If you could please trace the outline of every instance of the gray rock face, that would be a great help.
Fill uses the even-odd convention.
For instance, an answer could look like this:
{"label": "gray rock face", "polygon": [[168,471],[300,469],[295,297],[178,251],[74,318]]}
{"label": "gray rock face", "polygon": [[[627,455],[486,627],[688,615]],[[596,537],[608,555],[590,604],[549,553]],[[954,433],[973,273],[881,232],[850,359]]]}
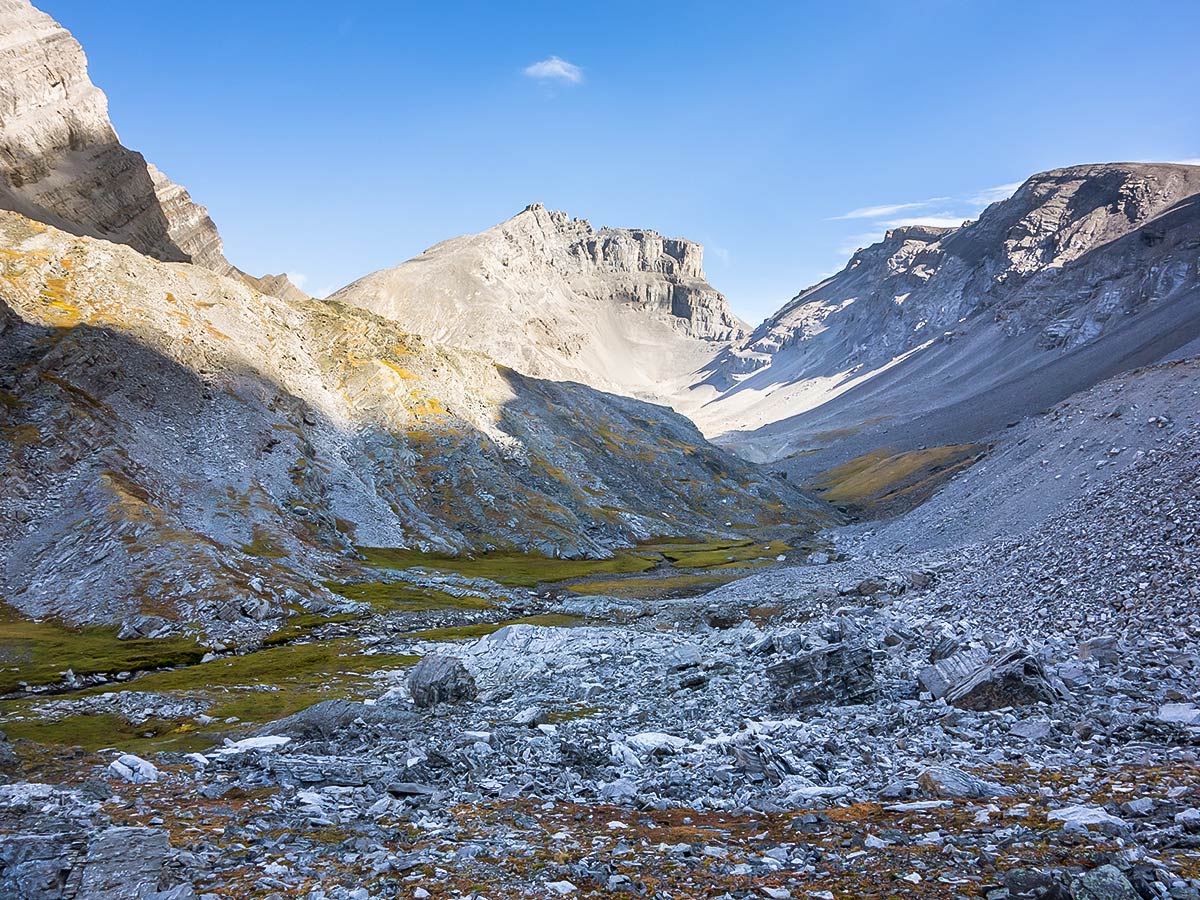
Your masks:
{"label": "gray rock face", "polygon": [[174,183],[135,152],[122,145],[108,117],[106,97],[89,79],[83,50],[71,34],[25,0],[1,0],[0,9],[0,206],[65,229],[129,244],[141,252],[161,260],[194,262],[224,275],[233,271],[223,255],[220,238],[205,209],[193,202],[185,189]]}
{"label": "gray rock face", "polygon": [[696,421],[708,435],[730,430],[727,442],[753,458],[768,459],[832,444],[821,434],[841,433],[835,452],[797,459],[796,473],[814,471],[887,444],[902,449],[975,440],[1122,371],[1153,362],[1200,334],[1196,248],[1200,235],[1200,166],[1120,163],[1053,170],[1033,176],[1009,199],[988,207],[977,220],[952,229],[894,228],[882,241],[858,251],[841,272],[802,292],[710,367],[706,385],[725,393],[696,413]]}
{"label": "gray rock face", "polygon": [[424,657],[413,669],[408,680],[409,691],[416,706],[424,708],[435,706],[441,703],[454,703],[473,699],[478,694],[474,679],[458,658],[439,654]]}
{"label": "gray rock face", "polygon": [[107,827],[90,835],[66,831],[46,833],[17,833],[0,837],[0,896],[17,900],[193,900],[196,892],[188,882],[173,883],[167,866],[171,853],[167,830],[144,827]]}
{"label": "gray rock face", "polygon": [[112,827],[100,833],[91,843],[83,868],[78,895],[93,900],[142,900],[153,897],[158,893],[160,876],[170,848],[167,832],[163,829],[128,827]]}

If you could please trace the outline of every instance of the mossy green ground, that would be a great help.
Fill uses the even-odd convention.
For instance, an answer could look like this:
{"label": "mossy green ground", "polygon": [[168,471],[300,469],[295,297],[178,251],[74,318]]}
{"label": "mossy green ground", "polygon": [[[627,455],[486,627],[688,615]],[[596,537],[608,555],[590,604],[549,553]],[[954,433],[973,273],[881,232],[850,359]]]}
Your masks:
{"label": "mossy green ground", "polygon": [[659,599],[668,597],[691,596],[706,592],[744,576],[744,571],[730,571],[723,574],[719,572],[705,572],[697,574],[677,574],[651,578],[632,578],[605,580],[597,580],[570,586],[568,590],[583,595],[600,594],[633,599]]}
{"label": "mossy green ground", "polygon": [[486,578],[509,587],[532,587],[542,584],[595,575],[638,572],[653,568],[658,561],[650,555],[631,550],[619,551],[610,559],[562,559],[515,551],[496,551],[476,556],[450,556],[397,548],[359,548],[368,564],[377,568],[398,569],[421,567],[460,574],[465,576]]}
{"label": "mossy green ground", "polygon": [[[765,565],[792,548],[782,540],[760,541],[745,538],[702,541],[683,538],[664,538],[644,542],[633,548],[619,550],[609,559],[563,559],[513,551],[497,551],[476,556],[452,556],[395,548],[359,548],[368,564],[377,568],[398,569],[421,567],[473,577],[486,578],[506,586],[525,587],[604,576],[637,574],[667,564],[684,569],[742,566],[750,564]],[[374,594],[384,595],[397,587],[378,582],[365,585],[345,585],[334,589],[352,599],[371,600]],[[355,596],[354,590],[361,591],[361,596]]]}
{"label": "mossy green ground", "polygon": [[290,715],[321,700],[367,696],[373,684],[366,675],[377,670],[401,668],[414,664],[418,658],[410,655],[364,653],[355,640],[341,639],[316,643],[279,646],[174,669],[153,672],[122,684],[98,686],[72,696],[92,696],[109,691],[133,690],[205,699],[213,704],[207,712],[221,723],[230,716],[240,719],[236,724],[214,724],[204,733],[191,721],[152,720],[135,727],[113,715],[71,715],[56,719],[39,719],[30,715],[39,698],[0,703],[1,727],[11,739],[26,738],[49,744],[78,745],[90,750],[118,744],[123,748],[191,750],[219,743],[219,735]]}
{"label": "mossy green ground", "polygon": [[493,608],[493,604],[484,597],[469,595],[458,597],[440,590],[421,588],[402,582],[381,582],[347,583],[327,582],[327,588],[350,600],[369,603],[375,612],[405,611],[410,612],[419,612],[452,609],[481,610]]}
{"label": "mossy green ground", "polygon": [[897,453],[884,449],[873,451],[848,461],[820,475],[809,486],[828,501],[861,518],[877,518],[898,514],[916,506],[928,499],[956,474],[980,460],[987,448],[977,443],[934,447]]}
{"label": "mossy green ground", "polygon": [[63,680],[63,673],[69,669],[79,676],[100,674],[109,675],[198,662],[206,651],[192,638],[117,640],[117,628],[72,628],[54,621],[38,622],[23,618],[9,607],[0,605],[0,694],[16,691],[21,682],[34,686],[57,684]]}

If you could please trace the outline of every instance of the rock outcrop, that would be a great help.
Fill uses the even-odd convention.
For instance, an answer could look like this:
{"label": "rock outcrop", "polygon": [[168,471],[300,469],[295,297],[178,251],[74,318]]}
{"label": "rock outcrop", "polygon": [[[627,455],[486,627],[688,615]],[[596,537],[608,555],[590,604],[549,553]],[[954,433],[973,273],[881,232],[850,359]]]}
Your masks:
{"label": "rock outcrop", "polygon": [[108,117],[106,96],[88,78],[86,59],[78,42],[59,24],[24,0],[0,0],[0,206],[73,232],[125,243],[146,254],[164,261],[191,261],[224,275],[232,270],[223,255],[220,238],[205,209],[192,201],[186,190],[174,183],[135,152],[122,145]]}
{"label": "rock outcrop", "polygon": [[49,16],[33,7],[27,0],[0,0],[0,207],[73,233],[126,244],[157,260],[191,262],[221,275],[241,277],[257,290],[294,300],[305,295],[282,275],[254,278],[231,265],[224,255],[221,237],[207,210],[139,153],[122,145],[108,115],[106,95],[89,80],[85,53],[72,35]]}
{"label": "rock outcrop", "polygon": [[534,204],[500,225],[479,234],[452,239],[395,268],[375,272],[338,291],[332,299],[368,309],[435,340],[479,350],[524,373],[542,377],[576,380],[607,390],[658,400],[669,400],[676,384],[748,329],[730,311],[726,299],[704,279],[701,246],[688,240],[666,238],[651,230],[595,229],[586,221]]}
{"label": "rock outcrop", "polygon": [[242,279],[249,285],[262,293],[290,301],[294,301],[307,299],[308,295],[291,281],[286,273],[275,275],[268,274],[260,277],[256,277],[243,272],[239,272]]}

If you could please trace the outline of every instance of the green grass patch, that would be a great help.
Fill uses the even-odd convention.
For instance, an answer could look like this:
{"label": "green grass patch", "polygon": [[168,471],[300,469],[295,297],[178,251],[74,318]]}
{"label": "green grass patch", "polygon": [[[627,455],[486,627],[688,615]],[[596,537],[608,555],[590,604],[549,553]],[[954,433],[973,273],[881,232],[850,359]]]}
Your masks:
{"label": "green grass patch", "polygon": [[117,640],[117,628],[84,627],[76,629],[54,621],[37,622],[21,617],[8,607],[0,605],[0,694],[17,690],[21,681],[33,686],[56,684],[62,680],[62,673],[71,668],[77,675],[111,675],[121,672],[135,672],[198,662],[206,651],[192,638],[175,637],[156,639]]}
{"label": "green grass patch", "polygon": [[361,617],[354,613],[343,613],[331,615],[327,615],[316,613],[303,613],[292,615],[281,628],[274,632],[263,640],[263,646],[270,647],[291,643],[302,638],[321,626],[332,624],[345,623],[356,620]]}
{"label": "green grass patch", "polygon": [[326,587],[349,600],[368,603],[377,612],[401,611],[420,612],[453,609],[484,610],[493,608],[493,604],[484,597],[469,595],[459,597],[440,590],[417,587],[403,582],[381,582],[345,583],[327,582]]}
{"label": "green grass patch", "polygon": [[642,549],[656,551],[678,568],[716,568],[762,564],[774,561],[777,556],[792,550],[791,546],[782,541],[733,540],[729,541],[692,542],[685,543],[660,541],[641,545]]}
{"label": "green grass patch", "polygon": [[943,446],[897,453],[884,449],[876,450],[846,462],[824,473],[808,486],[818,492],[826,500],[862,517],[879,517],[898,514],[914,507],[928,499],[955,475],[980,459],[987,448],[983,445],[964,444]]}
{"label": "green grass patch", "polygon": [[[219,720],[202,730],[193,721],[151,721],[134,726],[115,715],[78,714],[51,719],[37,719],[31,714],[36,698],[4,703],[0,728],[12,738],[26,737],[44,744],[79,746],[91,750],[113,745],[129,750],[194,750],[212,746],[221,736],[284,717],[325,699],[356,699],[369,695],[373,684],[367,676],[375,670],[401,668],[415,664],[420,657],[401,654],[365,654],[351,638],[312,643],[277,646],[170,670],[157,671],[121,684],[97,686],[78,695],[96,695],[111,691],[133,690],[203,698],[212,704],[207,713]],[[234,725],[222,722],[231,716],[242,720]]]}
{"label": "green grass patch", "polygon": [[269,685],[282,688],[289,686],[318,686],[330,680],[351,681],[377,669],[396,668],[414,664],[417,657],[393,654],[364,654],[357,651],[357,644],[351,638],[272,647],[246,654],[219,658],[208,662],[172,670],[151,673],[128,683],[124,687],[153,692],[180,691],[190,693],[224,687]]}
{"label": "green grass patch", "polygon": [[166,749],[182,752],[198,752],[212,746],[218,739],[210,733],[202,733],[189,723],[154,719],[148,720],[135,726],[119,716],[111,714],[90,715],[81,714],[52,719],[41,719],[29,717],[10,719],[0,726],[10,740],[26,739],[47,746],[78,746],[92,752],[107,747],[117,747],[127,752],[144,753]]}
{"label": "green grass patch", "polygon": [[550,712],[547,717],[548,724],[557,724],[565,722],[589,717],[602,711],[602,707],[587,706],[568,709],[556,710]]}
{"label": "green grass patch", "polygon": [[641,572],[654,567],[659,561],[654,555],[636,550],[619,550],[610,559],[563,559],[516,551],[495,551],[475,556],[454,556],[424,553],[408,549],[359,547],[360,551],[372,567],[391,569],[421,567],[491,580],[503,585],[514,587],[532,587],[541,584],[591,576]]}

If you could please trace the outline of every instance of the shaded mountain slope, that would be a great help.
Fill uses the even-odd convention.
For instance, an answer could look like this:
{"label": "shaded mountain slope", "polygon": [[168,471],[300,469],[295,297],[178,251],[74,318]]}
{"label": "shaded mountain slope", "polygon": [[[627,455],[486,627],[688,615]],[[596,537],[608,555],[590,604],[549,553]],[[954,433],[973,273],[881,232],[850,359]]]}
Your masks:
{"label": "shaded mountain slope", "polygon": [[193,265],[157,263],[124,246],[68,235],[11,213],[0,215],[0,323],[0,464],[6,489],[0,501],[0,540],[6,548],[0,580],[3,596],[26,612],[99,622],[151,611],[221,630],[253,629],[285,605],[320,593],[313,575],[361,545],[455,549],[518,546],[562,554],[597,553],[655,534],[731,531],[737,527],[816,524],[825,507],[783,483],[706,444],[691,423],[668,410],[574,385],[538,381],[514,373],[477,354],[440,348],[373,315],[338,304],[270,297]]}
{"label": "shaded mountain slope", "polygon": [[1197,258],[1200,241],[1200,166],[1111,164],[1057,170],[1032,177],[1009,199],[990,206],[977,221],[952,230],[912,227],[892,230],[884,241],[858,252],[843,271],[805,292],[760,326],[741,347],[721,354],[697,389],[707,400],[694,417],[707,434],[724,432],[719,441],[754,459],[777,459],[804,450],[794,466],[811,472],[878,446],[910,447],[975,440],[1123,370],[1154,362],[1200,334]]}
{"label": "shaded mountain slope", "polygon": [[574,381],[633,396],[667,401],[694,370],[748,329],[730,313],[726,299],[705,281],[701,246],[690,241],[666,238],[650,230],[595,229],[587,222],[534,204],[502,224],[483,232],[446,241],[398,267],[373,273],[336,292],[333,299],[370,310],[437,341],[481,351],[528,375]]}

